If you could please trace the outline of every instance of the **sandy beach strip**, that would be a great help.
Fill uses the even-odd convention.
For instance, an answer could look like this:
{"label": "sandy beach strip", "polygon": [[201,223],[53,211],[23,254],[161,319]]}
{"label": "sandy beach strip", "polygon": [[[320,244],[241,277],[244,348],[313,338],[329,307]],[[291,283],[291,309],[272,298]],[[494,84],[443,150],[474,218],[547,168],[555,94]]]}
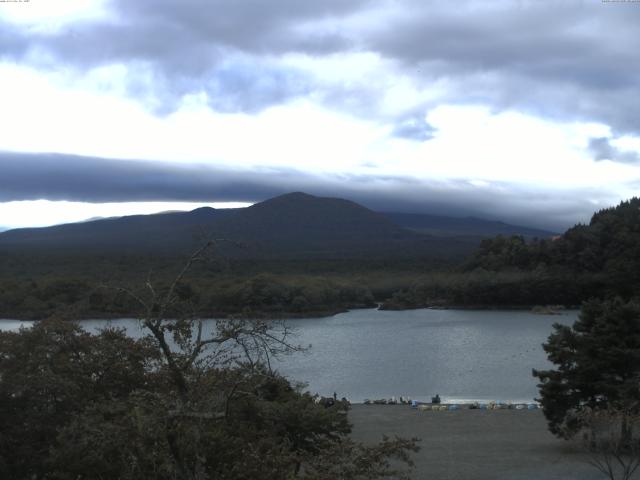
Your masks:
{"label": "sandy beach strip", "polygon": [[416,467],[413,479],[453,480],[599,480],[604,477],[588,463],[578,444],[558,439],[548,432],[546,422],[541,410],[475,410],[463,409],[455,411],[419,411],[406,405],[369,405],[355,404],[350,410],[349,417],[354,426],[352,438],[367,443],[380,441],[383,434],[390,436],[396,435],[408,438],[419,437],[421,449],[414,457]]}

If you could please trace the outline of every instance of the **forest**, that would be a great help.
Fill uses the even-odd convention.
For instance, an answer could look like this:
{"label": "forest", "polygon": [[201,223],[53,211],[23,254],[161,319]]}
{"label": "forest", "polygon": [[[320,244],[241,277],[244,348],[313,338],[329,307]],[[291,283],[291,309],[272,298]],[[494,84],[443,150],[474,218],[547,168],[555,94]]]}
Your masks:
{"label": "forest", "polygon": [[445,274],[441,272],[425,276],[407,289],[397,291],[386,304],[384,308],[409,308],[433,306],[492,306],[530,307],[537,305],[560,305],[576,307],[589,298],[605,298],[613,295],[628,299],[637,294],[640,283],[640,199],[633,198],[614,207],[595,212],[588,224],[579,224],[566,231],[563,235],[548,239],[527,240],[521,236],[499,236],[481,241],[478,250],[465,261]]}

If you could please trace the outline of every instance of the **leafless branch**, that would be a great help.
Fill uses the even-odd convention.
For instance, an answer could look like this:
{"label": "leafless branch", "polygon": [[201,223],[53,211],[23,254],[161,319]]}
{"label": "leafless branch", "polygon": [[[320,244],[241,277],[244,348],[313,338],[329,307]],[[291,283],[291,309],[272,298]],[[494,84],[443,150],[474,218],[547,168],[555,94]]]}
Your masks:
{"label": "leafless branch", "polygon": [[580,415],[585,427],[584,442],[589,456],[588,462],[611,480],[629,480],[640,467],[640,416],[633,405],[620,408],[610,406],[609,408],[597,410],[591,409],[586,410]]}

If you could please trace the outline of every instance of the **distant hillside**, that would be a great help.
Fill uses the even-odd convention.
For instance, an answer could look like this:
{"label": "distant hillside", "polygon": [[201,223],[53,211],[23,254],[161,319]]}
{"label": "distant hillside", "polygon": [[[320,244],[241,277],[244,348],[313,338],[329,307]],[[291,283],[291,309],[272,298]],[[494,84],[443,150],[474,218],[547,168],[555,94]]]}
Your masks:
{"label": "distant hillside", "polygon": [[228,212],[206,208],[184,213],[173,213],[154,215],[140,215],[105,219],[41,228],[32,228],[11,230],[0,234],[0,249],[12,251],[19,250],[33,250],[81,252],[117,252],[136,254],[142,251],[174,250],[193,243],[193,235],[197,232],[199,227],[209,225],[218,217]]}
{"label": "distant hillside", "polygon": [[578,224],[552,240],[539,240],[527,243],[515,238],[499,238],[484,241],[474,260],[478,266],[494,268],[515,267],[528,269],[544,266],[562,266],[578,271],[598,272],[640,262],[640,198],[633,198],[628,201],[621,202],[618,206],[601,210],[593,215],[588,225]]}
{"label": "distant hillside", "polygon": [[384,215],[398,225],[422,233],[439,236],[467,236],[490,237],[501,235],[521,235],[528,238],[549,238],[558,234],[554,232],[509,224],[497,221],[491,221],[473,217],[458,218],[434,215],[391,212],[383,212]]}
{"label": "distant hillside", "polygon": [[543,305],[561,305],[577,308],[584,300],[614,296],[628,299],[638,296],[640,291],[640,198],[633,198],[614,207],[601,210],[593,215],[588,225],[578,224],[561,235],[551,238],[526,239],[521,235],[501,235],[482,241],[477,251],[454,273],[442,276],[432,275],[414,282],[410,287],[397,291],[381,307],[388,309],[401,309],[438,306],[476,308],[494,308],[498,306],[513,308],[530,308]]}
{"label": "distant hillside", "polygon": [[463,255],[471,252],[483,238],[500,234],[543,238],[552,236],[550,232],[474,218],[456,218],[432,215],[397,213],[376,213],[348,200],[316,197],[302,193],[293,193],[274,198],[246,208],[218,210],[206,207],[189,212],[166,212],[150,215],[90,219],[83,222],[43,228],[16,229],[0,235],[0,249],[83,252],[115,252],[126,254],[182,252],[194,248],[207,236],[222,238],[242,243],[242,249],[226,247],[225,255],[269,257],[292,256],[339,256],[358,254],[382,253],[427,254],[431,256]]}
{"label": "distant hillside", "polygon": [[224,256],[252,258],[334,258],[378,255],[391,256],[427,256],[448,257],[468,254],[478,243],[419,234],[399,226],[387,217],[348,200],[316,197],[302,193],[293,193],[274,198],[246,208],[218,210],[206,207],[189,212],[177,212],[106,219],[44,228],[14,230],[0,234],[0,251],[28,251],[78,253],[114,253],[136,255],[154,253],[183,253],[192,250],[206,238],[222,238],[230,241],[224,248]]}
{"label": "distant hillside", "polygon": [[640,288],[640,198],[633,198],[628,201],[621,202],[618,206],[601,210],[593,215],[588,225],[578,224],[553,240],[538,240],[526,243],[520,237],[501,237],[483,241],[478,252],[468,261],[467,270],[480,269],[491,271],[506,271],[516,269],[522,271],[553,272],[571,273],[576,279],[595,275],[599,280],[599,287],[590,293],[596,297],[608,292],[625,296],[636,294]]}

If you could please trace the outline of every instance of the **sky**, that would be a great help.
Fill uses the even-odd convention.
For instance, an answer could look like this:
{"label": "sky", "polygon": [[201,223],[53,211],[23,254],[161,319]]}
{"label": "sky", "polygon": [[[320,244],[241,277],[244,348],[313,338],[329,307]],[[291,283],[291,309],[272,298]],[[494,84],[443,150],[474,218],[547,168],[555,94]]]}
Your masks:
{"label": "sky", "polygon": [[303,0],[9,0],[0,2],[0,226],[10,228],[71,222],[96,217],[195,208],[203,205],[236,208],[292,191],[351,199],[373,209],[488,218],[559,231],[590,218],[592,213],[638,194],[640,183],[640,71],[636,68],[640,55],[640,1],[592,0],[325,0],[314,2]]}

